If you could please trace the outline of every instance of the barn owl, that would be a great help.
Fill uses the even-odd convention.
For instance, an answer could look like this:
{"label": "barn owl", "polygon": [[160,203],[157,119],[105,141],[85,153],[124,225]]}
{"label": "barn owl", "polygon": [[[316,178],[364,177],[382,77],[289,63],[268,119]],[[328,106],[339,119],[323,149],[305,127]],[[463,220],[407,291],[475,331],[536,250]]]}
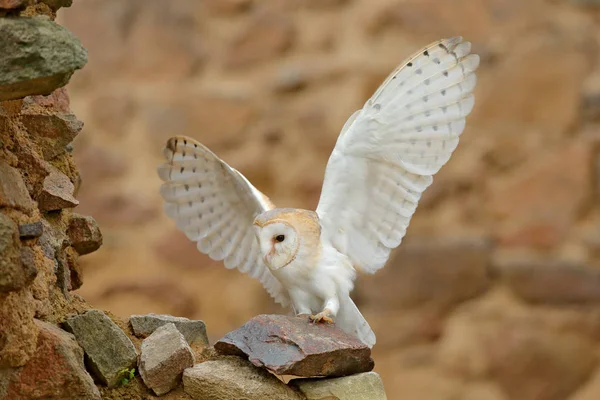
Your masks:
{"label": "barn owl", "polygon": [[236,268],[259,280],[276,301],[315,322],[333,323],[371,347],[376,343],[375,334],[350,297],[357,271],[371,275],[384,266],[392,249],[399,246],[422,194],[432,183],[432,177],[449,159],[465,126],[465,118],[472,111],[479,56],[470,53],[471,44],[459,37],[434,42],[407,59],[393,71],[360,110],[355,111],[343,127],[327,164],[321,195],[316,211],[288,208],[278,208],[240,173],[200,143],[190,138],[180,136],[169,139],[164,150],[166,162],[157,169],[163,182],[160,191],[165,203],[165,212],[198,248],[214,260],[223,260],[226,268]]}

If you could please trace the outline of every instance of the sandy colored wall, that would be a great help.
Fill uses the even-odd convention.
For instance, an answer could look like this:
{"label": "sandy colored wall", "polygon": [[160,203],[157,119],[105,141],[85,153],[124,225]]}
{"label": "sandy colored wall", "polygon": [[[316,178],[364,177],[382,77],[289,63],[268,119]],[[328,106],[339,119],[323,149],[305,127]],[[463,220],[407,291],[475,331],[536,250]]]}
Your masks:
{"label": "sandy colored wall", "polygon": [[71,107],[86,126],[75,142],[74,154],[83,179],[77,212],[95,217],[104,232],[104,247],[82,259],[86,283],[78,292],[93,305],[123,316],[151,311],[204,319],[213,340],[259,313],[279,312],[258,283],[202,256],[162,213],[155,167],[160,161],[160,149],[167,138],[178,133],[198,138],[244,174],[279,205],[312,208],[318,201],[324,168],[341,126],[400,60],[435,39],[460,34],[470,40],[482,59],[475,108],[455,154],[423,198],[401,249],[383,272],[359,281],[356,298],[379,338],[374,357],[390,398],[428,400],[592,400],[600,397],[600,371],[597,367],[600,333],[600,137],[599,10],[582,2],[472,0],[438,1],[329,0],[325,1],[177,0],[161,1],[82,0],[59,13],[59,21],[75,33],[89,51],[89,63],[70,84]]}

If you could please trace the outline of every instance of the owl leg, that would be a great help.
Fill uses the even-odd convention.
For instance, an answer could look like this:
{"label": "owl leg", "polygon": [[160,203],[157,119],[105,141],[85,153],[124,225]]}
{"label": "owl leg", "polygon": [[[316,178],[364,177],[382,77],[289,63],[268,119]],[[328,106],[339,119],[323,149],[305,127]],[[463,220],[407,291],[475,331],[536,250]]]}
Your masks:
{"label": "owl leg", "polygon": [[289,290],[290,297],[293,305],[294,311],[297,316],[302,315],[311,315],[310,302],[308,294],[305,291],[297,290]]}
{"label": "owl leg", "polygon": [[338,313],[340,304],[337,295],[328,299],[325,304],[323,311],[322,311],[315,315],[311,315],[309,318],[314,322],[318,323],[319,322],[326,322],[331,324],[334,323],[334,319]]}

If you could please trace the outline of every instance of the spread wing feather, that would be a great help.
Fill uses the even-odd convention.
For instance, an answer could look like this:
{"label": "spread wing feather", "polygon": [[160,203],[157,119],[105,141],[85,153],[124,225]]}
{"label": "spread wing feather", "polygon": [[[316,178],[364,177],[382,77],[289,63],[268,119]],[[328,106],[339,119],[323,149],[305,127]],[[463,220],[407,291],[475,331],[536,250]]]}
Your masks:
{"label": "spread wing feather", "polygon": [[268,198],[254,187],[243,175],[220,159],[206,147],[191,138],[183,137],[172,137],[167,143],[164,152],[167,161],[157,169],[163,182],[160,192],[165,201],[164,207],[168,216],[174,220],[177,226],[191,240],[197,242],[198,250],[215,260],[223,260],[227,269],[235,268],[259,280],[273,298],[284,306],[288,305],[289,300],[279,281],[274,277],[263,263],[258,242],[252,227],[253,221],[256,216],[274,207]]}
{"label": "spread wing feather", "polygon": [[479,64],[479,56],[470,53],[471,45],[459,37],[434,42],[411,57],[393,71],[361,109],[354,113],[343,128],[327,165],[322,193],[317,209],[325,236],[340,251],[348,256],[356,267],[367,273],[373,273],[384,266],[392,249],[400,244],[423,192],[432,182],[433,176],[449,159],[457,144],[465,126],[465,118],[472,110],[474,103],[473,91],[476,84],[475,71]]}

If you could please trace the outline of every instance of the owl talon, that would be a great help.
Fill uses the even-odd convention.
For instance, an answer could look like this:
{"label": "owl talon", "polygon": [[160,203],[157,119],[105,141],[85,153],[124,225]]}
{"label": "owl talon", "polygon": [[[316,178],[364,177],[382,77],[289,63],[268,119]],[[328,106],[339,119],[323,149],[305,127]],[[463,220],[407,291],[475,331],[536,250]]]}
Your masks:
{"label": "owl talon", "polygon": [[334,321],[330,316],[329,318],[330,313],[327,309],[315,315],[311,315],[309,316],[310,320],[314,323],[315,323],[325,322],[333,325]]}

